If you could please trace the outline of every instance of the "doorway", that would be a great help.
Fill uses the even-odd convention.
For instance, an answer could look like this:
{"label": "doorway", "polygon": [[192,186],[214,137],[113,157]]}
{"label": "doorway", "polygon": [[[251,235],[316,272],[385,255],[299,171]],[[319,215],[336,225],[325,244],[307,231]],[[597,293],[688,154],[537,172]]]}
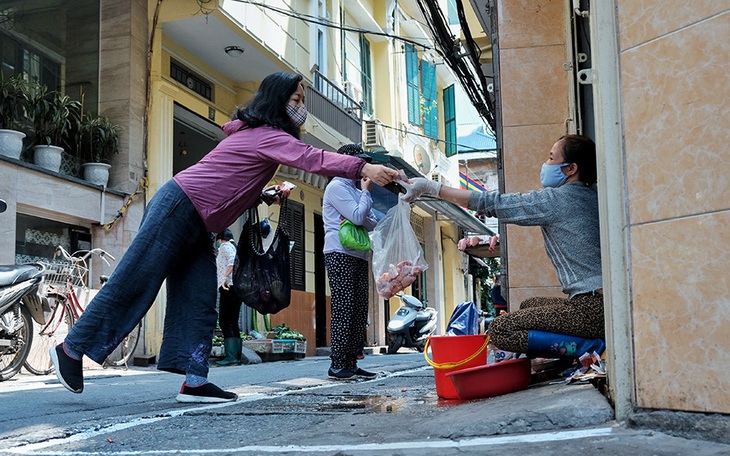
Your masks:
{"label": "doorway", "polygon": [[176,103],[174,107],[173,140],[173,175],[198,162],[226,136],[219,126]]}
{"label": "doorway", "polygon": [[328,346],[327,339],[327,333],[328,325],[327,320],[326,285],[326,272],[324,262],[324,230],[323,219],[321,215],[314,213],[314,258],[315,296],[315,339],[316,347],[324,347]]}

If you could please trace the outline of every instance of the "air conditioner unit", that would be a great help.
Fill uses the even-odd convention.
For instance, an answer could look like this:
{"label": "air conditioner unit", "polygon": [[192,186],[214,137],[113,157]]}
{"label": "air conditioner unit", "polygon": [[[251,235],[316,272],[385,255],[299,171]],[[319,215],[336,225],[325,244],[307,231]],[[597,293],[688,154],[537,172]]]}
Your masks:
{"label": "air conditioner unit", "polygon": [[362,93],[362,88],[358,85],[349,80],[344,83],[344,89],[347,95],[351,98],[357,102],[361,102],[363,100]]}
{"label": "air conditioner unit", "polygon": [[384,133],[381,125],[377,122],[365,121],[365,130],[364,147],[370,149],[376,149],[383,148],[384,138]]}

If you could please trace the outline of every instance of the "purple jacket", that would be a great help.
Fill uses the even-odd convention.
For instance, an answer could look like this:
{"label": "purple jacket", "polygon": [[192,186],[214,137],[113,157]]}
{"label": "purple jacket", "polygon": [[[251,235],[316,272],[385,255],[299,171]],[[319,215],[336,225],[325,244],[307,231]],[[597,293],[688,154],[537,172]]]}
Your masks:
{"label": "purple jacket", "polygon": [[229,136],[223,140],[201,160],[173,177],[194,205],[210,232],[220,232],[229,226],[247,209],[256,205],[262,190],[275,174],[280,163],[320,175],[344,177],[357,180],[365,163],[363,159],[325,151],[306,144],[283,131],[269,126],[246,128],[242,121],[235,120],[223,125],[223,131]]}

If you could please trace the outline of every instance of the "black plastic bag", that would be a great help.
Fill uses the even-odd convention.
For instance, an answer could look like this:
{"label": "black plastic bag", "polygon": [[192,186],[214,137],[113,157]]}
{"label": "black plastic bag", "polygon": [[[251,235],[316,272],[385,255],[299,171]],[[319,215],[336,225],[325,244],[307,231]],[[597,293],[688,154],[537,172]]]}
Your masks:
{"label": "black plastic bag", "polygon": [[248,218],[244,224],[237,248],[237,256],[234,264],[233,281],[233,289],[242,302],[262,314],[274,314],[289,306],[291,295],[290,260],[290,236],[284,227],[286,210],[286,200],[282,199],[279,221],[272,243],[267,250],[263,251],[262,229],[256,208],[249,209]]}

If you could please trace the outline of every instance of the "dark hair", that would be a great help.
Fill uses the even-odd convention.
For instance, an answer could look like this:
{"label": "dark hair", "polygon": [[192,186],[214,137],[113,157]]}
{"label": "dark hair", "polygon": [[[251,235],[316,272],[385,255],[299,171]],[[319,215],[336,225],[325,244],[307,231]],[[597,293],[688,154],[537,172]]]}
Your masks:
{"label": "dark hair", "polygon": [[225,230],[221,232],[216,234],[216,240],[221,240],[230,241],[234,238],[233,234],[230,229],[225,229]]}
{"label": "dark hair", "polygon": [[565,163],[575,163],[578,165],[580,180],[588,186],[595,184],[597,180],[596,159],[596,149],[595,144],[590,138],[580,135],[564,135],[558,139],[563,142],[563,158]]}
{"label": "dark hair", "polygon": [[286,111],[286,106],[291,96],[298,88],[303,78],[301,75],[282,72],[276,72],[263,79],[257,91],[246,106],[238,109],[235,117],[245,122],[247,126],[254,128],[264,125],[268,125],[283,130],[298,139],[300,138],[300,128],[293,123]]}
{"label": "dark hair", "polygon": [[337,152],[339,154],[358,157],[363,159],[368,163],[372,163],[372,157],[366,154],[362,148],[359,144],[345,144],[338,149]]}

